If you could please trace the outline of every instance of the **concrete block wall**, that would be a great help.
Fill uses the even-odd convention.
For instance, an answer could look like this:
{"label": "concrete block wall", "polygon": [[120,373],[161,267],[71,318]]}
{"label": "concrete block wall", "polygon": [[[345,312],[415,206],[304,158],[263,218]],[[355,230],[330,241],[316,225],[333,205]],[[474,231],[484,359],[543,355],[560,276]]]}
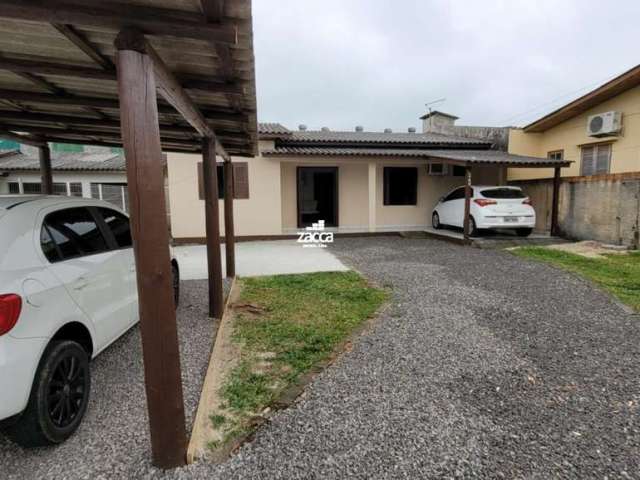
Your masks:
{"label": "concrete block wall", "polygon": [[[563,178],[560,189],[559,214],[559,227],[563,237],[579,240],[597,240],[605,243],[629,246],[635,248],[640,248],[639,224],[640,220],[640,172],[633,173],[601,175],[590,177],[571,177]],[[550,217],[552,197],[552,179],[509,182],[511,184],[521,186],[527,195],[531,197],[537,216],[536,230],[548,230],[550,226]]]}

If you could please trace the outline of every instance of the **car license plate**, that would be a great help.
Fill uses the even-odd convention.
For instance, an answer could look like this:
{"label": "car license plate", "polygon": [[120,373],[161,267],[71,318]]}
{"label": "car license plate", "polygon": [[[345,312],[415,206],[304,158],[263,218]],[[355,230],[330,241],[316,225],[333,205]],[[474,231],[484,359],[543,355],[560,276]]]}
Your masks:
{"label": "car license plate", "polygon": [[508,217],[504,217],[504,222],[507,223],[517,222],[519,218],[520,217],[514,216],[506,216]]}

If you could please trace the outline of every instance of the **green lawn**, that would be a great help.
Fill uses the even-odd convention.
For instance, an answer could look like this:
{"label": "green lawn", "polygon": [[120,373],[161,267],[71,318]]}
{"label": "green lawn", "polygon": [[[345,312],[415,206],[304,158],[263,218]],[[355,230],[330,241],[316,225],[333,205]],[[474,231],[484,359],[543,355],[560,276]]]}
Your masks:
{"label": "green lawn", "polygon": [[611,293],[624,303],[632,307],[635,311],[640,312],[640,252],[631,252],[627,254],[609,254],[601,258],[588,258],[583,256],[542,247],[522,247],[511,251],[516,255],[552,264],[559,267],[579,274],[593,281]]}
{"label": "green lawn", "polygon": [[366,319],[372,316],[388,297],[388,292],[370,286],[361,276],[354,272],[327,272],[301,275],[285,275],[240,279],[242,289],[239,300],[235,304],[234,342],[239,345],[241,352],[240,362],[224,381],[221,394],[224,403],[222,409],[211,416],[213,427],[223,429],[225,442],[252,429],[252,417],[275,402],[287,388],[299,381],[300,377],[322,361],[328,359]]}

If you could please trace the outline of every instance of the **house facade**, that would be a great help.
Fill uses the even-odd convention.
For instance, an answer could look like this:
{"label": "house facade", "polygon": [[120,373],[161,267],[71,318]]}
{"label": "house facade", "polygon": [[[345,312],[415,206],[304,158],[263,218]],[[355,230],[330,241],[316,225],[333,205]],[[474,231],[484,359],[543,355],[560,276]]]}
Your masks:
{"label": "house facade", "polygon": [[[640,66],[637,66],[572,102],[520,129],[510,129],[508,152],[515,154],[564,159],[572,163],[563,171],[560,191],[559,220],[562,233],[569,238],[599,240],[607,243],[622,244],[639,247],[640,191]],[[552,169],[509,169],[508,176],[509,182],[523,187],[531,197],[536,208],[539,229],[548,229],[550,218],[549,198],[552,187],[550,179],[553,175]]]}
{"label": "house facade", "polygon": [[[234,173],[234,223],[236,237],[255,238],[289,236],[321,219],[331,231],[348,234],[387,232],[418,231],[430,227],[432,210],[440,197],[465,182],[465,166],[473,165],[473,184],[505,184],[508,162],[530,162],[537,165],[548,160],[513,156],[493,149],[493,140],[424,131],[417,134],[413,128],[406,132],[367,132],[358,126],[353,131],[307,130],[303,125],[297,130],[290,130],[279,124],[259,124],[259,154],[254,158],[233,157]],[[201,242],[205,235],[205,216],[200,173],[202,159],[200,155],[168,153],[167,166],[172,236],[178,242]],[[224,206],[219,192],[221,211]],[[221,162],[217,174],[222,175]],[[223,219],[219,228],[224,231]]]}
{"label": "house facade", "polygon": [[[522,128],[510,130],[508,151],[515,154],[564,158],[573,164],[562,172],[564,177],[573,177],[640,172],[640,65],[591,92]],[[509,169],[509,180],[526,180],[553,177],[553,171],[544,169]],[[601,129],[594,128],[601,124]]]}
{"label": "house facade", "polygon": [[[124,156],[105,148],[95,151],[85,151],[81,149],[68,150],[52,147],[52,170],[54,194],[103,199],[126,211],[128,210],[128,202],[127,185]],[[37,151],[28,147],[17,147],[7,150],[0,150],[0,194],[40,194],[41,188],[40,167]]]}

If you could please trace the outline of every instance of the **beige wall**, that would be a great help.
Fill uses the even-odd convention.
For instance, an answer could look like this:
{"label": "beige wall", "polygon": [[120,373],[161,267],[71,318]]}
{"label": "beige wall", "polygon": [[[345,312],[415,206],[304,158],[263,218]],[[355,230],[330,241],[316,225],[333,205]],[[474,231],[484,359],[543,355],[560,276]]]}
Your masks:
{"label": "beige wall", "polygon": [[282,206],[282,220],[284,232],[289,233],[297,231],[297,166],[328,166],[338,167],[338,208],[339,232],[359,232],[368,230],[368,165],[366,161],[304,160],[296,159],[282,159],[281,178]]}
{"label": "beige wall", "polygon": [[[509,140],[509,153],[546,157],[548,152],[556,150],[564,150],[564,158],[573,162],[570,167],[561,169],[563,176],[580,176],[580,145],[612,141],[612,155],[610,167],[610,173],[616,173],[640,171],[640,87],[636,87],[548,130],[541,133],[526,133],[521,129],[511,129]],[[600,138],[589,137],[586,133],[587,121],[588,116],[607,111],[617,111],[622,112],[622,118],[623,130],[621,135],[616,137]],[[509,180],[547,178],[553,175],[552,169],[509,169]]]}
{"label": "beige wall", "polygon": [[[377,160],[341,158],[302,160],[298,158],[283,158],[281,174],[283,228],[285,233],[294,233],[297,229],[297,208],[296,167],[301,166],[337,166],[339,182],[339,232],[394,231],[421,229],[431,224],[431,212],[440,197],[452,189],[464,183],[464,177],[442,176],[428,176],[425,161],[399,161],[395,159],[383,159]],[[419,173],[417,206],[383,206],[383,170],[384,166],[416,166]],[[499,180],[499,169],[495,167],[475,167],[473,173],[473,183],[478,184],[496,184]],[[369,164],[374,165],[376,191],[375,196],[375,228],[369,228]]]}
{"label": "beige wall", "polygon": [[[250,197],[245,200],[234,200],[235,231],[238,236],[253,236],[291,234],[297,232],[297,175],[296,170],[298,166],[338,166],[339,202],[339,232],[393,231],[422,229],[430,224],[431,211],[440,197],[452,189],[464,183],[464,177],[442,176],[428,176],[425,161],[399,161],[395,159],[367,159],[331,157],[321,159],[258,157],[249,159],[239,158],[232,160],[248,162]],[[186,154],[168,154],[168,176],[172,234],[174,238],[200,238],[205,237],[204,202],[198,198],[197,165],[201,160],[200,155]],[[384,166],[417,166],[419,173],[417,206],[383,206],[383,170]],[[475,167],[473,171],[473,184],[496,184],[499,180],[499,169],[495,167]],[[375,211],[370,210],[369,183],[376,186],[375,197],[370,199]],[[221,215],[221,231],[224,231],[222,199],[219,204]],[[261,150],[270,146],[261,142]],[[375,219],[375,225],[369,226],[370,219]]]}
{"label": "beige wall", "polygon": [[[247,162],[249,177],[249,199],[234,199],[234,224],[236,236],[277,235],[282,233],[280,185],[280,165],[276,159],[267,159],[262,157],[250,158],[233,157],[233,162]],[[200,238],[205,237],[204,201],[199,199],[197,165],[202,159],[201,155],[190,154],[168,153],[167,158],[170,208],[172,234],[174,238]],[[219,200],[221,233],[224,233],[224,202]],[[267,142],[261,142],[261,148],[268,148]]]}

